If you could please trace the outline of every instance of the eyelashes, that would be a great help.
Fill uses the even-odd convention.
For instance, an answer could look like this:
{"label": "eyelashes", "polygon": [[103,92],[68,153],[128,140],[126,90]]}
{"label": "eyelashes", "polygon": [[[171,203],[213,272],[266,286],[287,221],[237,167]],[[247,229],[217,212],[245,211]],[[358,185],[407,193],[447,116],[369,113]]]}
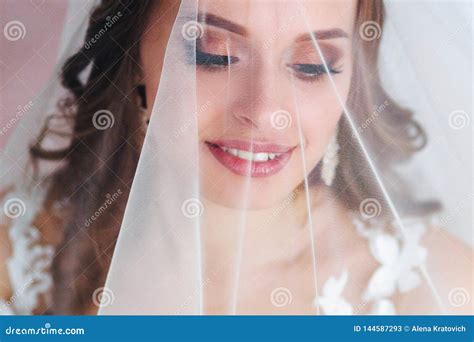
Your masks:
{"label": "eyelashes", "polygon": [[319,80],[323,77],[328,74],[338,74],[342,72],[339,68],[335,68],[331,63],[327,63],[327,65],[321,64],[286,64],[287,68],[297,77],[305,81],[315,81]]}
{"label": "eyelashes", "polygon": [[231,56],[223,55],[212,54],[204,52],[199,49],[196,49],[195,60],[196,65],[211,69],[222,69],[227,67],[238,62],[239,58]]}
{"label": "eyelashes", "polygon": [[[240,60],[238,57],[218,54],[214,54],[202,51],[198,44],[195,45],[197,46],[188,48],[188,61],[190,64],[194,64],[206,71],[223,71],[232,65],[237,64]],[[327,69],[324,64],[297,63],[291,64],[292,63],[286,64],[287,69],[291,72],[292,75],[303,81],[312,82],[320,80],[329,74],[338,74],[342,72],[341,68],[336,68],[332,62],[327,62]]]}

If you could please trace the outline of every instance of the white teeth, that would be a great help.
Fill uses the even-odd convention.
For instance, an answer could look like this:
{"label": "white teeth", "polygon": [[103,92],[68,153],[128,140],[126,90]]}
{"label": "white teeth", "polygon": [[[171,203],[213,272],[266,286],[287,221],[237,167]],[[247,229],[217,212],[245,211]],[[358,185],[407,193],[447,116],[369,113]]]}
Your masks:
{"label": "white teeth", "polygon": [[254,153],[253,160],[258,161],[267,161],[269,158],[269,154],[267,153],[256,153],[255,155]]}
{"label": "white teeth", "polygon": [[253,153],[249,151],[241,150],[230,148],[219,146],[222,150],[228,153],[241,159],[243,159],[249,161],[264,162],[269,160],[273,160],[281,154],[275,153],[269,153],[263,152]]}
{"label": "white teeth", "polygon": [[238,150],[238,154],[237,156],[242,159],[249,160],[247,161],[252,161],[253,157],[253,156],[252,152],[242,150]]}

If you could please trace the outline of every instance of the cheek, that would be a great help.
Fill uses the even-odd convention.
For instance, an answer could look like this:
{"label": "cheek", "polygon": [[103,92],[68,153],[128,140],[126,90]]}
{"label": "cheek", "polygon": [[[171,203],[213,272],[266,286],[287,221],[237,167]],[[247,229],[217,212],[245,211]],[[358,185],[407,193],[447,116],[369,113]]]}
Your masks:
{"label": "cheek", "polygon": [[216,132],[222,132],[225,127],[220,127],[223,120],[223,113],[226,113],[226,98],[222,96],[211,96],[208,89],[203,89],[203,87],[199,87],[196,92],[196,97],[198,133],[201,137],[209,135]]}
{"label": "cheek", "polygon": [[241,97],[243,93],[238,82],[229,82],[227,74],[221,72],[217,73],[201,71],[197,71],[196,75],[198,79],[196,86],[196,109],[198,117],[198,129],[201,137],[211,136],[214,137],[225,132],[230,133],[235,133],[240,127],[235,125],[231,118],[232,104],[235,99]]}
{"label": "cheek", "polygon": [[310,100],[303,103],[300,109],[300,117],[301,129],[306,146],[305,150],[307,159],[315,165],[323,155],[328,143],[335,133],[337,125],[343,114],[344,108],[343,104],[347,101],[350,86],[351,72],[346,72],[334,79],[337,91],[337,93],[328,80],[324,85],[324,89],[322,88],[311,97],[307,93],[306,97]]}
{"label": "cheek", "polygon": [[311,164],[316,164],[323,155],[327,145],[335,132],[337,125],[342,113],[342,108],[338,102],[328,102],[323,106],[320,104],[315,110],[309,111],[309,108],[305,108],[308,110],[308,115],[302,115],[301,122],[301,129],[305,142],[305,151],[306,157]]}

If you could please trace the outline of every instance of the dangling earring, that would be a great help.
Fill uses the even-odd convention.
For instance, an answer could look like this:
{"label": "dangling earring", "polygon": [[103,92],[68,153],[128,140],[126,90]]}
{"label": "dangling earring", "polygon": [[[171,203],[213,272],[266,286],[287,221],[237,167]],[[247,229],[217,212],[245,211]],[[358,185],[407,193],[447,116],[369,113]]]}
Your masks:
{"label": "dangling earring", "polygon": [[337,141],[338,132],[338,128],[336,128],[336,131],[326,149],[326,151],[323,157],[322,164],[321,173],[321,177],[323,181],[327,186],[331,186],[333,182],[335,175],[337,166],[339,162],[339,158],[338,153],[340,147]]}
{"label": "dangling earring", "polygon": [[148,126],[150,120],[149,117],[146,116],[147,109],[146,90],[145,85],[141,84],[140,83],[137,87],[137,90],[139,98],[139,104],[142,115],[143,114],[145,122]]}

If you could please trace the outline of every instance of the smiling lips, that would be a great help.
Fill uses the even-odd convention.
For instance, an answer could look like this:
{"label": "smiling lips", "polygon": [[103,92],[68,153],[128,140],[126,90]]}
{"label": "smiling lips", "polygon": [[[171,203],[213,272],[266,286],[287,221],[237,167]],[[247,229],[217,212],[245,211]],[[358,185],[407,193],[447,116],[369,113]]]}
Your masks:
{"label": "smiling lips", "polygon": [[218,141],[206,142],[206,144],[216,159],[227,168],[238,175],[256,177],[264,177],[273,175],[280,171],[289,161],[294,148],[270,143],[250,142],[235,140],[220,140]]}

